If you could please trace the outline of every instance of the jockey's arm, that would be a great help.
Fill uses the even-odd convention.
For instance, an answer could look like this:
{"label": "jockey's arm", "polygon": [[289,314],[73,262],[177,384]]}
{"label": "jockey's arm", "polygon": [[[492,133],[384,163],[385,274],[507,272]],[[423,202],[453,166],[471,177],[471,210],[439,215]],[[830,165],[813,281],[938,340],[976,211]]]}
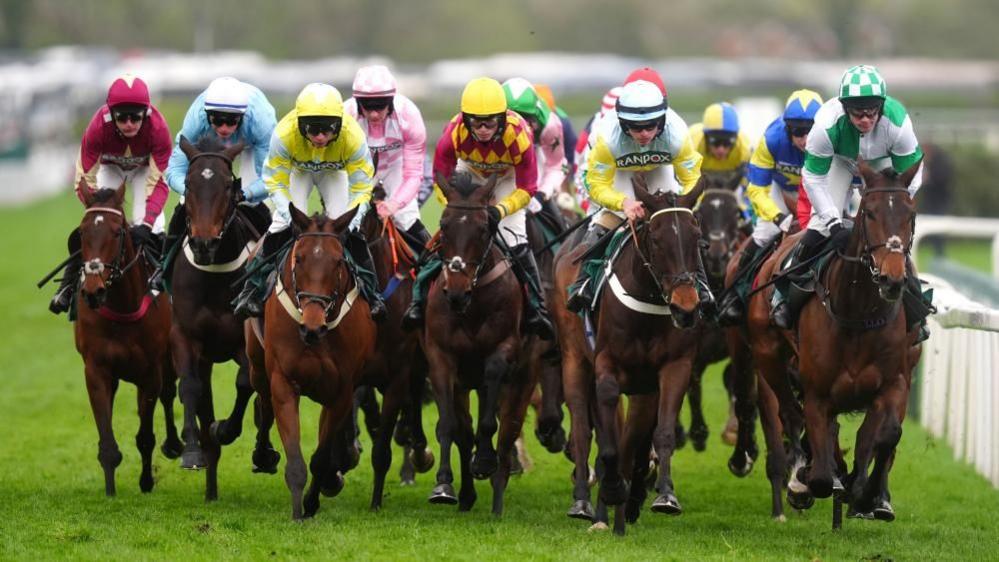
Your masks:
{"label": "jockey's arm", "polygon": [[346,139],[345,154],[349,154],[346,162],[345,169],[348,176],[349,192],[348,209],[370,202],[374,181],[374,169],[369,149],[362,134],[358,136],[351,135]]}
{"label": "jockey's arm", "polygon": [[701,177],[701,166],[703,159],[702,155],[697,151],[690,137],[686,135],[679,150],[672,161],[675,176],[682,188],[681,194],[686,194],[693,190]]}
{"label": "jockey's arm", "polygon": [[457,125],[455,120],[452,120],[445,129],[437,144],[435,149],[432,169],[434,186],[434,192],[439,202],[446,204],[447,202],[439,185],[437,185],[438,178],[443,178],[445,181],[450,179],[454,172],[457,165],[457,154],[452,135],[453,130]]}
{"label": "jockey's arm", "polygon": [[271,136],[277,125],[275,110],[262,92],[255,88],[250,98],[250,104],[247,112],[244,116],[247,128],[246,141],[252,151],[256,176],[256,180],[250,184],[242,186],[245,197],[251,202],[255,203],[268,198],[268,189],[263,179],[263,167],[269,153]]}
{"label": "jockey's arm", "polygon": [[831,217],[829,226],[840,221],[838,207],[829,194],[829,172],[833,164],[834,154],[834,147],[827,131],[815,126],[808,136],[802,173],[803,185],[816,215]]}
{"label": "jockey's arm", "polygon": [[83,202],[83,196],[81,192],[81,181],[83,186],[92,191],[96,189],[96,177],[99,166],[102,149],[100,142],[103,126],[100,112],[98,112],[91,121],[86,130],[81,141],[80,151],[77,162],[74,183],[74,189],[79,199]]}
{"label": "jockey's arm", "polygon": [[566,177],[568,166],[566,158],[562,124],[557,115],[553,112],[548,123],[541,133],[539,146],[545,158],[544,166],[538,187],[538,191],[542,193],[545,199],[550,199],[560,188]]}
{"label": "jockey's arm", "polygon": [[589,197],[595,202],[605,208],[614,211],[621,211],[626,196],[614,188],[614,180],[617,170],[616,162],[608,144],[602,136],[598,136],[597,140],[588,155],[587,160],[586,184],[589,190]]}
{"label": "jockey's arm", "polygon": [[275,129],[271,136],[268,154],[263,166],[262,177],[269,196],[274,202],[274,213],[280,215],[290,222],[290,216],[288,208],[290,197],[288,189],[292,167],[292,160],[286,144]]}
{"label": "jockey's arm", "polygon": [[176,137],[174,146],[165,173],[166,182],[171,190],[184,197],[186,191],[186,176],[189,166],[189,159],[180,147],[180,139],[183,135],[189,142],[194,143],[203,135],[210,131],[204,113],[204,94],[202,93],[194,101],[185,115],[181,130]]}
{"label": "jockey's arm", "polygon": [[[907,114],[889,151],[893,169],[900,174],[905,172],[913,165],[917,164],[922,165],[920,161],[923,157],[923,152],[914,133],[912,122]],[[922,169],[916,172],[908,188],[910,196],[914,196],[921,186],[922,180]]]}
{"label": "jockey's arm", "polygon": [[145,190],[146,195],[144,223],[152,227],[164,207],[169,195],[169,189],[164,178],[163,173],[167,168],[172,148],[171,137],[165,121],[161,121],[153,132],[152,147],[148,165],[149,169],[146,179],[147,184]]}
{"label": "jockey's arm", "polygon": [[781,211],[771,197],[771,191],[776,164],[765,138],[761,138],[750,160],[747,173],[748,185],[746,192],[755,213],[762,221],[773,221]]}
{"label": "jockey's arm", "polygon": [[516,189],[497,203],[502,218],[518,211],[526,207],[537,191],[538,170],[535,150],[528,130],[525,126],[513,140],[509,148],[513,159],[516,184]]}
{"label": "jockey's arm", "polygon": [[423,177],[423,168],[426,155],[426,130],[422,116],[414,103],[407,104],[406,126],[403,132],[402,165],[402,180],[391,196],[391,200],[397,204],[398,208],[402,208],[409,204],[418,194]]}

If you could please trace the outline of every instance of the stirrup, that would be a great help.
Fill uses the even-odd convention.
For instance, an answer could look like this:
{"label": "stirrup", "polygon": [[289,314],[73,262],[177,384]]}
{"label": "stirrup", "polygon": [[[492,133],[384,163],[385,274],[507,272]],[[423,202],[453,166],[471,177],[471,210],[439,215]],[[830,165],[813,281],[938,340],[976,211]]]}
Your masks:
{"label": "stirrup", "polygon": [[402,318],[402,327],[406,330],[413,330],[421,327],[424,322],[424,313],[423,313],[422,304],[413,301],[406,310]]}
{"label": "stirrup", "polygon": [[72,302],[72,297],[75,292],[74,287],[70,285],[59,290],[50,301],[49,305],[49,309],[52,313],[57,315],[63,313],[68,312]]}

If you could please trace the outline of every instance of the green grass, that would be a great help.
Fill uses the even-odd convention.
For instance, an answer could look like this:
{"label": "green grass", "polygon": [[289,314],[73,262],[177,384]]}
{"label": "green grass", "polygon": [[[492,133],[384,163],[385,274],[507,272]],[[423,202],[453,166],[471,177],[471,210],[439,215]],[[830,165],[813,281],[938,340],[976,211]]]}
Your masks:
{"label": "green grass", "polygon": [[[36,290],[33,283],[63,256],[66,231],[80,219],[80,205],[68,195],[24,207],[0,210],[2,261],[0,265],[0,312],[5,337],[0,352],[4,384],[0,399],[0,417],[6,430],[0,451],[0,559],[170,560],[345,559],[542,559],[881,560],[996,559],[999,548],[999,493],[969,467],[954,461],[948,448],[908,421],[892,477],[896,523],[846,521],[842,532],[830,531],[830,503],[825,501],[780,525],[769,519],[769,496],[762,463],[743,481],[730,475],[724,465],[729,451],[717,438],[726,413],[718,368],[708,372],[705,401],[712,434],[706,454],[682,449],[674,459],[675,483],[686,513],[673,519],[645,512],[624,538],[586,532],[587,526],[563,515],[571,500],[570,465],[562,456],[545,453],[529,432],[526,440],[536,464],[532,471],[511,481],[502,520],[489,515],[489,485],[478,482],[479,502],[470,514],[426,503],[433,475],[419,475],[416,487],[399,487],[397,476],[398,457],[389,478],[384,509],[379,513],[368,512],[371,482],[370,459],[366,452],[339,498],[322,500],[322,509],[314,519],[298,524],[290,522],[290,498],[282,476],[251,475],[252,423],[248,416],[243,437],[224,451],[220,472],[220,501],[203,503],[203,473],[186,472],[156,452],[155,461],[156,489],[146,496],[138,491],[139,460],[133,439],[137,426],[133,386],[121,385],[113,422],[124,460],[118,471],[118,497],[104,498],[102,473],[96,459],[96,434],[69,323],[46,312],[50,289]],[[232,403],[233,369],[228,365],[216,371],[217,412],[223,416]],[[306,400],[303,404],[303,446],[309,455],[314,448],[318,408]],[[426,409],[427,432],[433,436],[434,408]],[[858,419],[847,419],[842,435],[851,436]],[[161,411],[157,411],[157,437],[163,438]]]}

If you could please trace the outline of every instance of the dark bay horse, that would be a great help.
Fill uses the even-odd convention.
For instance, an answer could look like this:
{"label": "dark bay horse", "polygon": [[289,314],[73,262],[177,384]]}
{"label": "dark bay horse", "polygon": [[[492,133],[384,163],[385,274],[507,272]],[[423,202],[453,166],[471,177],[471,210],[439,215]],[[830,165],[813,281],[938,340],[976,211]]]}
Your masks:
{"label": "dark bay horse", "polygon": [[[249,377],[242,323],[235,317],[229,304],[238,292],[231,285],[244,274],[248,258],[260,236],[256,226],[246,219],[237,204],[238,186],[234,186],[232,161],[243,149],[242,143],[226,148],[210,137],[203,137],[195,146],[182,136],[179,144],[191,163],[185,180],[187,188],[184,204],[187,220],[186,234],[173,265],[171,285],[174,324],[170,334],[174,368],[180,375],[180,397],[185,409],[183,434],[185,445],[181,463],[183,469],[206,469],[206,500],[217,499],[217,470],[222,446],[231,443],[240,435],[245,410],[253,392]],[[213,364],[232,360],[238,365],[236,384],[237,396],[232,412],[227,419],[215,421],[211,382]],[[260,433],[253,456],[254,471],[275,472],[279,456],[272,446],[266,433]]]}
{"label": "dark bay horse", "polygon": [[132,382],[136,387],[140,424],[135,442],[143,460],[139,484],[143,493],[153,489],[152,454],[155,444],[153,417],[157,398],[163,402],[166,419],[167,438],[161,449],[170,459],[179,456],[181,445],[173,418],[172,402],[176,392],[176,377],[170,363],[168,337],[171,319],[170,308],[165,294],[154,298],[148,293],[147,280],[153,268],[135,249],[122,208],[125,192],[124,184],[118,189],[93,192],[86,188],[80,191],[87,208],[79,228],[83,267],[74,328],[76,347],[83,359],[87,389],[99,436],[98,459],[104,471],[106,495],[115,496],[115,469],[123,460],[113,432],[112,421],[113,402],[120,381]]}
{"label": "dark bay horse", "polygon": [[[582,320],[565,308],[567,286],[577,277],[579,248],[562,247],[556,259],[556,285],[561,293],[555,301],[555,314],[562,336],[563,385],[572,420],[570,436],[575,467],[574,504],[567,515],[585,519],[601,518],[590,505],[588,483],[591,424],[596,426],[600,480],[600,501],[616,508],[615,532],[623,535],[625,519],[635,521],[646,493],[642,483],[649,470],[649,450],[654,447],[658,460],[657,498],[652,505],[653,511],[674,514],[682,512],[673,488],[669,461],[676,446],[677,418],[688,384],[697,343],[697,332],[689,329],[697,322],[699,301],[695,285],[700,230],[691,208],[703,189],[703,181],[689,195],[650,194],[641,175],[633,182],[636,196],[649,214],[621,249],[593,322],[596,334],[593,350],[589,349]],[[622,427],[618,409],[621,392],[629,395],[629,409]],[[627,502],[626,515],[620,508]]]}
{"label": "dark bay horse", "polygon": [[[908,261],[915,221],[915,205],[907,189],[919,167],[918,163],[900,175],[877,173],[861,162],[860,170],[865,182],[856,221],[845,250],[838,250],[816,279],[816,293],[803,307],[795,334],[786,332],[777,335],[763,326],[768,322],[769,290],[753,296],[748,320],[754,359],[762,378],[777,396],[766,412],[761,396],[761,417],[768,444],[768,461],[776,448],[776,463],[786,470],[779,439],[781,431],[791,439],[801,422],[784,422],[795,409],[787,369],[778,362],[790,352],[797,356],[800,390],[810,461],[806,468],[798,458],[790,473],[789,493],[824,498],[842,490],[856,516],[890,521],[895,518],[888,490],[888,476],[901,435],[913,368],[919,356],[914,333],[907,330],[901,299],[907,275],[916,274]],[[848,475],[838,443],[838,414],[864,410],[865,414],[854,448],[854,468]],[[769,278],[790,249],[786,245],[764,265],[761,279]],[[772,478],[776,514],[780,496],[777,482]],[[867,473],[873,459],[874,470]]]}
{"label": "dark bay horse", "polygon": [[[367,303],[360,297],[358,283],[350,269],[340,240],[357,211],[357,207],[334,220],[318,214],[311,219],[291,204],[289,208],[296,233],[295,245],[279,269],[279,283],[266,302],[262,344],[253,331],[251,318],[245,325],[251,382],[261,398],[258,414],[260,428],[266,428],[276,419],[286,456],[285,479],[292,495],[292,518],[296,520],[313,516],[319,508],[319,493],[334,497],[341,489],[349,461],[345,456],[352,434],[350,422],[354,392],[364,366],[374,352],[377,333]],[[309,462],[313,481],[303,499],[307,473],[300,443],[299,401],[303,395],[322,405],[317,449]]]}
{"label": "dark bay horse", "polygon": [[[487,208],[491,203],[496,180],[495,175],[480,187],[468,173],[457,173],[449,180],[437,179],[448,201],[441,218],[439,251],[443,258],[443,274],[432,284],[428,298],[423,342],[430,368],[430,376],[440,416],[436,430],[441,449],[437,481],[429,499],[431,503],[457,504],[462,511],[470,510],[477,500],[473,478],[491,478],[493,493],[492,513],[499,516],[503,509],[503,495],[509,478],[514,443],[519,435],[536,381],[523,363],[523,338],[520,329],[524,293],[489,227]],[[452,444],[458,444],[462,482],[455,496],[450,461]],[[469,409],[469,392],[475,389],[479,398],[477,433],[473,434],[472,418]],[[497,446],[491,440],[498,430]]]}

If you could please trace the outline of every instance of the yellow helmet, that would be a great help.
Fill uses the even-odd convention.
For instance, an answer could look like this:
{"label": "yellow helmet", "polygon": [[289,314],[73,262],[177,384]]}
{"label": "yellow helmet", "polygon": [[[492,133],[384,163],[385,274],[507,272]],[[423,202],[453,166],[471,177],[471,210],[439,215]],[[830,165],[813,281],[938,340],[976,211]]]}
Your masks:
{"label": "yellow helmet", "polygon": [[500,83],[492,78],[482,77],[471,80],[465,87],[461,97],[461,112],[466,115],[479,115],[484,116],[488,115],[505,114],[507,107],[507,100],[503,89]]}
{"label": "yellow helmet", "polygon": [[320,83],[310,83],[301,91],[296,100],[295,109],[299,117],[331,117],[342,118],[344,113],[342,96],[338,90],[331,85]]}

